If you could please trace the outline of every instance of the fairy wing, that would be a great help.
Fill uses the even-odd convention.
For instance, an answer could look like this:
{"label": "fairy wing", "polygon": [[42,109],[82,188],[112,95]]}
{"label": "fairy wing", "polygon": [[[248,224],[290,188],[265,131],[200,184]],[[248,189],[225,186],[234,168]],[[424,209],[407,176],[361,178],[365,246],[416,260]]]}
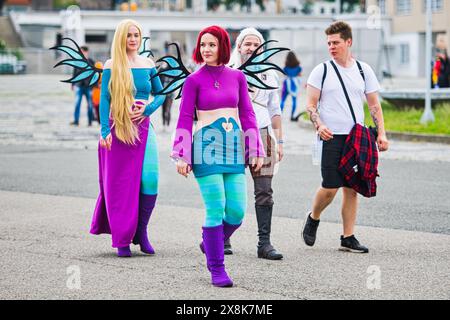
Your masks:
{"label": "fairy wing", "polygon": [[285,74],[285,73],[281,68],[274,64],[268,61],[269,58],[282,51],[289,51],[290,49],[281,47],[277,47],[265,49],[259,52],[262,47],[263,49],[265,45],[272,42],[278,42],[275,40],[269,40],[260,45],[253,53],[247,61],[238,68],[239,70],[243,71],[246,77],[248,85],[261,89],[265,90],[272,89],[278,89],[275,87],[269,86],[260,79],[257,75],[261,73],[265,72],[269,70],[275,70]]}
{"label": "fairy wing", "polygon": [[169,45],[174,45],[176,49],[177,53],[177,57],[169,55],[163,57],[156,61],[156,63],[161,63],[163,62],[167,64],[167,68],[160,68],[158,72],[153,77],[160,76],[171,78],[167,85],[164,86],[162,90],[156,93],[160,95],[166,95],[178,90],[180,91],[175,99],[179,99],[181,96],[182,87],[187,77],[190,73],[186,68],[183,63],[181,59],[180,49],[177,43],[170,43]]}
{"label": "fairy wing", "polygon": [[140,55],[145,57],[148,58],[151,56],[154,57],[154,56],[153,52],[149,49],[147,51],[147,44],[150,40],[150,38],[148,37],[143,37],[143,39],[139,54]]}
{"label": "fairy wing", "polygon": [[94,85],[100,80],[100,75],[104,70],[97,68],[85,57],[77,43],[73,39],[69,38],[64,38],[61,40],[69,40],[76,47],[74,48],[70,46],[62,45],[51,47],[50,50],[58,50],[63,52],[67,54],[70,58],[61,61],[54,65],[54,69],[55,68],[61,65],[66,65],[74,68],[75,72],[74,76],[71,79],[61,80],[61,82],[73,83],[72,84],[82,81],[87,80],[90,86]]}

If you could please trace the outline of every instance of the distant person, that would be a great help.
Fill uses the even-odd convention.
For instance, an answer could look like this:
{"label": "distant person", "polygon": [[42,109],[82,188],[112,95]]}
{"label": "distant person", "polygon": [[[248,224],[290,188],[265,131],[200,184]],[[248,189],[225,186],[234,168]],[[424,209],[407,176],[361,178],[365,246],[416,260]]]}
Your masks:
{"label": "distant person", "polygon": [[[99,112],[100,98],[101,88],[101,84],[102,78],[101,80],[101,75],[100,73],[100,78],[98,82],[93,86],[92,91],[93,114],[94,120],[96,120],[99,124],[100,122]],[[95,62],[95,67],[99,69],[103,69],[103,63],[99,61]]]}
{"label": "distant person", "polygon": [[[76,89],[76,93],[75,91],[76,96],[74,116],[74,120],[70,124],[75,126],[79,126],[80,109],[83,96],[85,96],[88,104],[88,109],[87,113],[88,117],[88,126],[92,126],[93,116],[92,89],[89,85],[90,79],[88,78],[75,84],[72,84],[72,90]],[[93,65],[96,63],[89,57],[89,50],[87,46],[81,46],[81,51],[88,61]],[[75,68],[73,76],[77,75],[77,70]]]}
{"label": "distant person", "polygon": [[288,96],[291,96],[292,98],[291,121],[296,121],[295,113],[296,109],[297,97],[299,92],[300,86],[300,78],[302,70],[302,67],[300,66],[300,62],[297,58],[294,52],[290,51],[287,55],[285,65],[283,69],[287,76],[283,83],[282,92],[281,106],[281,110],[283,111],[286,100]]}
{"label": "distant person", "polygon": [[[170,126],[171,114],[171,109],[173,102],[174,95],[175,94],[171,93],[166,95],[166,98],[162,106],[163,131],[166,132]],[[168,76],[160,75],[160,79],[163,87],[167,87],[172,80],[174,79]],[[169,65],[165,63],[159,68],[159,72],[163,71],[168,69]]]}
{"label": "distant person", "polygon": [[438,49],[436,58],[433,69],[432,80],[433,88],[446,88],[450,87],[450,65],[449,58],[445,49]]}

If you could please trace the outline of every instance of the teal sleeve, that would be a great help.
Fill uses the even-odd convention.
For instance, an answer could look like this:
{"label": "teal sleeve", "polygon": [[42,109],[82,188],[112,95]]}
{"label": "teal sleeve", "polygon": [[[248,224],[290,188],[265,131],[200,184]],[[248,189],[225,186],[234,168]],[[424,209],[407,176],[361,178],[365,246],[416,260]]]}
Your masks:
{"label": "teal sleeve", "polygon": [[157,110],[163,103],[166,97],[165,95],[154,95],[157,93],[161,91],[162,91],[163,87],[162,85],[159,77],[155,77],[153,76],[157,73],[156,68],[152,68],[150,73],[151,79],[151,83],[152,93],[154,96],[154,100],[146,106],[145,110],[143,114],[146,116],[149,116]]}
{"label": "teal sleeve", "polygon": [[110,69],[105,69],[102,74],[101,91],[100,95],[99,116],[100,116],[101,132],[102,137],[105,138],[110,134],[110,127],[109,123],[110,109],[110,100],[111,100],[108,86],[109,84],[111,73]]}

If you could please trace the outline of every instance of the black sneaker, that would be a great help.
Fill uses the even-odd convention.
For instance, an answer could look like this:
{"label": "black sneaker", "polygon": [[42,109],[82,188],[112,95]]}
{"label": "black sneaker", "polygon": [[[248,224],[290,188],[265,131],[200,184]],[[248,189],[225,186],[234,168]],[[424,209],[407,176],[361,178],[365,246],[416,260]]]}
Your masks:
{"label": "black sneaker", "polygon": [[366,247],[361,245],[354,235],[344,238],[341,234],[341,244],[340,251],[344,251],[356,253],[368,253],[369,251],[370,250]]}
{"label": "black sneaker", "polygon": [[302,234],[305,244],[309,246],[313,246],[315,242],[316,238],[317,231],[318,225],[319,227],[320,220],[314,220],[311,216],[311,212],[308,212],[307,216],[304,222]]}
{"label": "black sneaker", "polygon": [[70,123],[70,125],[75,126],[79,126],[79,123],[75,121],[74,121]]}

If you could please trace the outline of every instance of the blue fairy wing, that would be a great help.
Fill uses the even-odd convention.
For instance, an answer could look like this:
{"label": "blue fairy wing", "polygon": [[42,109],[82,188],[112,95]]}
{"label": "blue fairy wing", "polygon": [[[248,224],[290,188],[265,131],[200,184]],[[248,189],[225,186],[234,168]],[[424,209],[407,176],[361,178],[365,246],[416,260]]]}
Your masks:
{"label": "blue fairy wing", "polygon": [[143,37],[143,39],[140,50],[139,51],[139,55],[149,58],[150,56],[154,57],[154,56],[153,52],[149,49],[147,49],[147,44],[150,40],[150,38],[148,37]]}
{"label": "blue fairy wing", "polygon": [[186,68],[183,63],[181,59],[180,49],[177,43],[170,43],[169,45],[174,45],[176,49],[177,53],[177,57],[169,55],[163,57],[156,61],[156,63],[161,63],[163,62],[167,64],[167,68],[160,68],[159,71],[152,77],[162,76],[171,78],[171,81],[160,91],[156,93],[166,95],[172,93],[177,90],[180,90],[176,98],[178,100],[181,96],[181,90],[187,77],[190,73]]}
{"label": "blue fairy wing", "polygon": [[253,53],[247,61],[238,68],[239,69],[244,72],[249,86],[257,87],[257,88],[265,90],[272,89],[278,89],[264,83],[257,75],[257,74],[265,72],[269,70],[275,70],[284,74],[285,74],[283,70],[278,66],[272,63],[268,62],[269,58],[282,51],[288,51],[288,48],[278,47],[273,48],[265,49],[259,52],[265,45],[271,42],[278,42],[275,40],[269,40],[260,45]]}
{"label": "blue fairy wing", "polygon": [[73,39],[69,38],[65,38],[61,39],[71,41],[74,47],[63,45],[51,47],[50,50],[58,50],[63,52],[67,54],[70,58],[61,61],[54,65],[54,69],[59,66],[64,65],[74,68],[75,74],[72,78],[65,80],[60,80],[63,82],[71,83],[73,84],[87,79],[89,82],[89,86],[95,85],[98,81],[103,70],[95,67],[89,61],[84,55],[78,45]]}

